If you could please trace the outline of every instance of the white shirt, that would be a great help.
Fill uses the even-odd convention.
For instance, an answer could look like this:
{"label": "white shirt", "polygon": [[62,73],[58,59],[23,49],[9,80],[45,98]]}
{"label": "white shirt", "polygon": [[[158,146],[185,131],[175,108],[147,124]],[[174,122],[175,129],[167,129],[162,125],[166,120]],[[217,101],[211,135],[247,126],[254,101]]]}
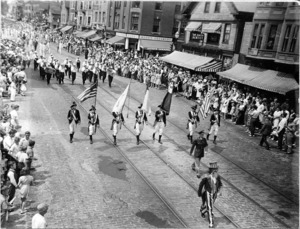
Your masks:
{"label": "white shirt", "polygon": [[287,122],[287,118],[282,118],[278,125],[279,129],[278,128],[278,133],[284,128],[286,127]]}
{"label": "white shirt", "polygon": [[47,224],[45,219],[44,216],[43,216],[38,213],[34,215],[32,219],[32,229],[45,228],[47,227]]}
{"label": "white shirt", "polygon": [[23,152],[19,151],[16,155],[16,157],[19,163],[20,162],[26,163],[26,160],[29,158],[26,152]]}
{"label": "white shirt", "polygon": [[3,147],[8,150],[11,148],[14,143],[14,138],[11,138],[9,135],[5,137],[3,141]]}

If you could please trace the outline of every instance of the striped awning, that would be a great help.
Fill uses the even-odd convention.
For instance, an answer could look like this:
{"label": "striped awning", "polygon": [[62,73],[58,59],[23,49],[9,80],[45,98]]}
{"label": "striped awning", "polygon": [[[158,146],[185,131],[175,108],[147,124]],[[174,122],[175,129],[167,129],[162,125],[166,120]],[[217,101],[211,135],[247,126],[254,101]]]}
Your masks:
{"label": "striped awning", "polygon": [[220,23],[203,23],[202,28],[202,32],[205,33],[219,33],[221,32],[221,28],[222,24]]}
{"label": "striped awning", "polygon": [[299,86],[297,82],[292,75],[285,73],[272,70],[259,68],[241,64],[237,64],[229,70],[223,72],[219,72],[218,75],[223,76],[221,77],[227,78],[240,83],[246,85],[264,90],[273,92],[285,95],[288,92],[294,90],[298,90]]}
{"label": "striped awning", "polygon": [[201,28],[202,22],[195,22],[191,21],[193,22],[189,22],[185,29],[185,31],[201,31]]}
{"label": "striped awning", "polygon": [[220,72],[222,67],[222,62],[218,60],[215,60],[211,61],[207,63],[196,68],[195,71],[204,72]]}
{"label": "striped awning", "polygon": [[97,36],[88,40],[95,42],[93,41],[97,41],[103,38],[99,36]]}

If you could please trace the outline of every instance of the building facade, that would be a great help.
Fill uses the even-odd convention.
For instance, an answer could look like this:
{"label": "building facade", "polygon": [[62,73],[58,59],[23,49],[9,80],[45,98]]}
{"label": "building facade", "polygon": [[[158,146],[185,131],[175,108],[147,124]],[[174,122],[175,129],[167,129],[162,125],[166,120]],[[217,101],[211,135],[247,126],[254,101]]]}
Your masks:
{"label": "building facade", "polygon": [[242,45],[240,62],[249,65],[256,66],[293,74],[298,78],[299,70],[299,24],[300,6],[294,2],[261,2],[257,4],[257,9],[254,16],[253,22],[250,22],[245,25],[245,32]]}
{"label": "building facade", "polygon": [[196,3],[190,3],[194,5],[188,8],[183,12],[189,20],[188,24],[185,29],[185,43],[182,47],[184,51],[204,56],[212,57],[223,61],[223,70],[229,69],[235,63],[237,63],[240,51],[245,22],[252,21],[256,5],[256,3],[226,2],[198,2]]}

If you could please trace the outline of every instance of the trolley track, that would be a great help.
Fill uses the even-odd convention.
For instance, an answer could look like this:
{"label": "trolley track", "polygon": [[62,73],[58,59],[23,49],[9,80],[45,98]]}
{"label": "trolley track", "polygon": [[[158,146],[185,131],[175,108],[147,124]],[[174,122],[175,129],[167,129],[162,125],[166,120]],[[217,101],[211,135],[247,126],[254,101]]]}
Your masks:
{"label": "trolley track", "polygon": [[[273,214],[260,204],[247,195],[241,190],[238,188],[225,178],[221,176],[223,181],[224,181],[232,187],[237,191],[243,196],[262,209],[268,214],[272,217],[278,222],[286,227],[290,227],[289,226],[275,215]],[[140,141],[159,158],[168,166],[179,176],[192,188],[193,188],[196,192],[198,187],[193,184],[186,179],[178,170],[175,166],[171,165],[169,161],[167,161],[160,155],[148,145],[145,141],[141,140]],[[216,208],[228,219],[238,227],[240,227],[239,225],[234,222],[219,208],[217,204],[216,203]],[[190,153],[184,148],[180,145],[178,143],[174,142],[178,148],[185,152],[188,154]],[[116,100],[118,99],[113,95],[106,89],[100,86],[99,87]],[[168,120],[168,123],[170,123],[178,129],[179,129],[184,132],[186,131],[174,123]],[[107,108],[102,104],[98,101],[97,101],[106,111],[110,112],[108,108]],[[236,164],[219,153],[218,155],[220,155],[231,163]],[[163,134],[167,139],[172,140],[172,138],[167,134]],[[127,127],[125,128],[129,131],[135,136],[134,132]],[[134,99],[137,103],[142,103],[139,101],[135,98],[131,96],[131,99]],[[248,172],[242,168],[240,166],[236,166],[240,169],[246,172]],[[134,113],[135,112],[133,109],[129,108],[130,111]],[[204,167],[208,168],[205,164],[201,162],[201,163]],[[270,187],[272,190],[276,191],[271,187]],[[247,173],[250,174],[252,177],[252,173]],[[260,179],[257,180],[261,181]]]}
{"label": "trolley track", "polygon": [[[224,159],[234,165],[238,168],[244,172],[248,174],[257,180],[276,192],[290,202],[297,205],[297,207],[299,203],[296,202],[289,197],[284,194],[280,191],[264,181],[252,173],[245,169],[237,163],[222,154],[210,149],[213,152],[217,154]],[[172,126],[185,133],[186,134],[187,134],[186,130],[181,127],[175,123],[169,120],[167,122],[171,124]],[[99,86],[104,91],[115,99],[117,99],[112,93],[103,87]],[[138,103],[142,103],[139,100],[132,96],[130,98],[134,100]],[[177,144],[182,150],[188,153],[190,153],[188,151],[178,144]],[[165,133],[163,135],[167,137],[169,139],[171,139],[169,135]],[[205,164],[201,162],[201,164],[205,166]],[[129,110],[133,111],[132,109]]]}

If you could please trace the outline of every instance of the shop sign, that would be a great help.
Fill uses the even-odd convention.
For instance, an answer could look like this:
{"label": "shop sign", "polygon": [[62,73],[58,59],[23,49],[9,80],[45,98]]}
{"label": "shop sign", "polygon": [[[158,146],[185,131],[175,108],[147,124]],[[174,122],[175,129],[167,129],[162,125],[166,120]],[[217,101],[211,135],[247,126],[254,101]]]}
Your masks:
{"label": "shop sign", "polygon": [[190,40],[199,41],[204,39],[204,34],[200,33],[202,32],[193,31],[192,33],[191,31]]}

